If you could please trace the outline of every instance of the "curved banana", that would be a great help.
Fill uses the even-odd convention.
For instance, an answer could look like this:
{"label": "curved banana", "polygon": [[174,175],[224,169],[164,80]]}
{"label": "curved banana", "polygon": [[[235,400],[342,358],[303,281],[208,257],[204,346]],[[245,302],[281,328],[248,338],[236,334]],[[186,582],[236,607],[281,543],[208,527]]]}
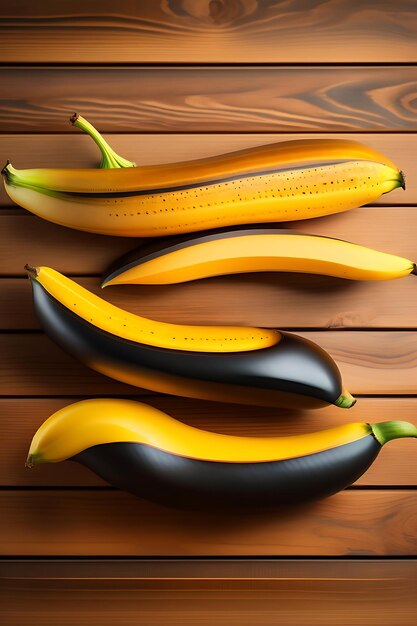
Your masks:
{"label": "curved banana", "polygon": [[95,399],[78,402],[58,411],[43,423],[32,440],[27,461],[28,467],[40,463],[52,463],[69,459],[85,465],[109,483],[138,496],[166,504],[194,508],[220,506],[263,505],[270,506],[328,496],[352,484],[368,469],[386,442],[401,437],[417,437],[417,428],[406,422],[394,421],[375,424],[353,423],[310,434],[285,437],[240,437],[207,432],[184,424],[148,405],[126,400]]}
{"label": "curved banana", "polygon": [[203,278],[237,273],[275,271],[312,273],[354,280],[385,280],[397,278],[416,272],[416,265],[410,260],[337,239],[304,233],[288,229],[258,228],[224,229],[216,232],[202,233],[193,237],[179,237],[143,245],[124,256],[113,264],[103,279],[102,287],[121,284],[168,284],[181,283]]}
{"label": "curved banana", "polygon": [[79,230],[117,236],[148,237],[182,233],[248,223],[285,221],[311,218],[343,211],[375,201],[383,194],[404,185],[404,176],[390,160],[376,151],[353,141],[333,139],[295,140],[251,148],[217,156],[177,163],[137,167],[123,166],[123,160],[114,153],[95,130],[88,127],[88,131],[100,146],[108,169],[35,169],[17,170],[9,163],[3,168],[4,182],[7,193],[14,202],[45,219]]}
{"label": "curved banana", "polygon": [[157,322],[129,313],[110,304],[54,270],[45,267],[33,268],[27,267],[32,282],[35,310],[44,329],[62,348],[92,368],[120,381],[160,392],[212,400],[275,406],[301,406],[314,408],[333,403],[344,408],[351,407],[355,399],[342,388],[340,372],[331,357],[314,343],[296,335],[271,329],[219,326],[186,326]]}

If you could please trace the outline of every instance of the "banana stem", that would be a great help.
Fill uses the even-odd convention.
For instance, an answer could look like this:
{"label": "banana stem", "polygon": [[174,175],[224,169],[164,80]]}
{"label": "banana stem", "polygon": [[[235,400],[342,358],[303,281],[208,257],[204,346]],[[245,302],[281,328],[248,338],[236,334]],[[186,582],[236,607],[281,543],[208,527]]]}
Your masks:
{"label": "banana stem", "polygon": [[101,134],[97,131],[93,125],[80,115],[74,113],[70,119],[71,123],[85,132],[90,136],[100,149],[102,155],[102,159],[99,167],[105,169],[135,167],[136,164],[122,157],[115,152],[104,139]]}
{"label": "banana stem", "polygon": [[29,278],[35,278],[38,276],[38,272],[39,273],[37,268],[29,265],[30,264],[26,264],[24,267],[27,273]]}
{"label": "banana stem", "polygon": [[7,178],[8,177],[9,165],[11,165],[10,160],[7,160],[5,165],[3,167],[1,171],[1,175]]}
{"label": "banana stem", "polygon": [[406,437],[417,437],[417,427],[409,422],[401,421],[388,421],[374,424],[370,424],[373,433],[378,442],[382,445],[394,439]]}
{"label": "banana stem", "polygon": [[339,407],[340,408],[349,408],[353,406],[357,401],[346,389],[343,389],[342,393],[339,397],[335,402],[335,405]]}

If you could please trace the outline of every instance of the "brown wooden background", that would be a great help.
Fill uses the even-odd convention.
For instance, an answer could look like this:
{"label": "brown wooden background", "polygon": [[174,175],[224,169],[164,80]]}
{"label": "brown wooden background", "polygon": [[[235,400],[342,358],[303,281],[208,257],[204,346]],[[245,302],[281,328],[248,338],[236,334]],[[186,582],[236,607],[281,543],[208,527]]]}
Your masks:
{"label": "brown wooden background", "polygon": [[[111,381],[90,371],[66,356],[40,332],[32,310],[30,289],[23,272],[24,263],[51,265],[97,291],[100,274],[112,260],[135,245],[134,241],[78,233],[45,222],[11,205],[1,192],[0,369],[0,542],[3,603],[0,616],[7,626],[29,624],[259,624],[415,625],[417,569],[417,442],[407,439],[389,444],[371,469],[355,486],[331,498],[274,515],[254,512],[237,518],[215,510],[207,515],[167,510],[133,498],[104,485],[90,472],[69,463],[27,471],[23,465],[33,431],[56,409],[79,398],[100,395],[136,395],[191,424],[221,432],[262,435],[312,431],[348,420],[417,419],[417,283],[414,277],[388,283],[352,284],[323,277],[274,275],[228,277],[179,286],[107,288],[105,295],[113,302],[144,315],[173,322],[253,324],[293,329],[322,343],[338,361],[349,389],[361,399],[349,413],[333,408],[301,415],[158,396]],[[304,223],[303,230],[341,237],[417,260],[417,6],[414,0],[236,0],[74,1],[1,2],[0,49],[0,155],[17,166],[96,166],[99,157],[93,143],[68,124],[69,115],[76,109],[98,126],[122,154],[140,164],[185,159],[292,137],[346,133],[387,153],[407,174],[407,192],[394,191],[374,206]]]}

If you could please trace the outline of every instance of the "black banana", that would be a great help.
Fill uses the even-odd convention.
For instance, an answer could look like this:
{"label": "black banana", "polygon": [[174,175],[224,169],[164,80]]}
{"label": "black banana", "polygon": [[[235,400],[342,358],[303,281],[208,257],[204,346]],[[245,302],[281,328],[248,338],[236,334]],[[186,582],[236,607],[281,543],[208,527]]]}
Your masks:
{"label": "black banana", "polygon": [[83,464],[111,484],[136,495],[160,503],[192,509],[202,508],[254,506],[270,507],[328,496],[352,484],[368,469],[386,442],[401,437],[417,437],[417,428],[408,422],[393,421],[374,424],[352,423],[310,434],[285,437],[244,437],[216,434],[188,426],[147,405],[126,400],[95,399],[78,402],[60,410],[49,418],[37,431],[30,447],[27,464],[52,463],[69,459]]}
{"label": "black banana", "polygon": [[120,381],[160,392],[212,400],[271,406],[318,408],[332,403],[344,408],[352,406],[355,400],[342,386],[340,373],[335,363],[325,351],[312,342],[293,334],[270,329],[218,326],[183,326],[152,321],[124,311],[108,303],[57,272],[48,268],[31,269],[35,310],[42,325],[50,337],[65,350],[92,368]]}

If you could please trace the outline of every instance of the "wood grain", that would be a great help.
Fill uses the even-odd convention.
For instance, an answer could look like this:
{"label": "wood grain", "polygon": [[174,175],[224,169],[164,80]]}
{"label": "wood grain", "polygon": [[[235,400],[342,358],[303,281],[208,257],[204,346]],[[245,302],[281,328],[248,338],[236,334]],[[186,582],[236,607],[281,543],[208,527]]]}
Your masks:
{"label": "wood grain", "polygon": [[[112,134],[107,137],[116,151],[140,165],[179,161],[213,155],[258,145],[301,138],[297,133],[278,134],[201,134],[180,135],[172,134],[165,135],[127,134]],[[96,167],[100,160],[97,148],[90,138],[74,131],[74,134],[50,135],[16,134],[0,135],[0,163],[9,159],[16,168],[37,167]],[[417,204],[417,178],[412,175],[414,171],[417,141],[415,133],[351,133],[349,138],[370,146],[388,155],[405,174],[407,178],[407,190],[398,189],[381,197],[377,203],[384,205]],[[336,133],[305,133],[304,138],[342,137]],[[0,206],[10,206],[11,202],[3,188],[0,194]]]}
{"label": "wood grain", "polygon": [[40,0],[35,4],[26,0],[17,0],[3,8],[0,34],[1,58],[6,62],[33,62],[102,63],[183,62],[187,63],[210,62],[258,62],[387,62],[394,61],[411,62],[416,60],[416,8],[413,0],[399,0],[394,4],[385,0],[341,0],[336,4],[330,0],[311,0],[307,5],[296,0],[283,1],[263,0],[200,0],[194,1],[182,0],[122,2],[117,8],[111,0],[102,0],[99,5],[93,0],[85,0],[82,4],[67,0],[54,3],[49,0]]}
{"label": "wood grain", "polygon": [[207,67],[139,68],[119,67],[53,68],[13,67],[0,69],[0,83],[3,87],[0,103],[0,132],[74,132],[68,121],[70,111],[78,110],[103,132],[202,132],[228,132],[395,131],[417,131],[417,108],[416,103],[417,67],[348,67],[329,67]]}
{"label": "wood grain", "polygon": [[0,554],[4,556],[181,556],[303,556],[386,556],[417,555],[417,491],[407,490],[386,490],[381,491],[361,490],[346,491],[321,501],[288,508],[267,514],[263,511],[238,514],[216,511],[200,513],[165,508],[116,491],[4,491],[0,493],[0,503],[4,513],[0,520]]}
{"label": "wood grain", "polygon": [[[415,624],[417,565],[417,472],[414,440],[400,440],[386,446],[370,470],[350,489],[324,501],[268,513],[226,514],[216,510],[204,515],[161,508],[109,488],[85,468],[69,462],[25,471],[23,463],[32,434],[49,414],[76,399],[96,395],[120,395],[143,400],[194,426],[231,434],[271,435],[307,432],[350,421],[415,420],[417,405],[417,302],[412,277],[388,283],[347,283],[322,277],[272,274],[227,277],[163,288],[122,287],[105,290],[104,297],[135,312],[172,322],[249,324],[298,328],[327,348],[340,364],[346,384],[356,393],[365,395],[349,413],[335,408],[297,413],[203,402],[153,394],[101,377],[67,356],[39,332],[22,266],[27,262],[51,265],[98,292],[98,277],[113,260],[140,242],[90,235],[55,226],[15,208],[0,189],[0,508],[0,622],[8,626],[45,625],[202,625],[223,624],[271,626],[411,626]],[[291,226],[360,243],[416,259],[417,179],[414,175],[417,134],[417,6],[414,0],[308,0],[135,0],[36,1],[19,0],[3,5],[0,18],[0,166],[8,157],[16,167],[95,167],[100,159],[95,145],[67,122],[70,114],[78,109],[105,133],[116,150],[140,165],[189,159],[302,136],[354,138],[387,154],[407,174],[407,188],[382,197],[377,206]]]}
{"label": "wood grain", "polygon": [[[29,261],[32,265],[49,265],[67,274],[74,275],[101,275],[120,256],[140,246],[141,240],[130,238],[109,237],[84,233],[53,224],[17,208],[0,210],[0,228],[2,243],[0,250],[0,276],[27,276],[23,266]],[[417,258],[415,242],[409,233],[417,230],[417,212],[413,207],[389,206],[361,208],[321,218],[296,222],[287,222],[282,226],[314,234],[340,238],[414,260]],[[175,285],[171,288],[180,294],[182,289],[187,293],[199,289],[210,292],[210,284],[216,284],[218,278],[184,285]],[[228,289],[243,282],[254,283],[253,276],[234,276],[221,279],[227,282]],[[282,274],[274,273],[268,276],[264,273],[262,281],[272,281],[273,285],[286,284]],[[171,286],[161,286],[149,291],[161,294],[170,292]],[[117,290],[109,288],[103,292],[104,297],[108,297]],[[337,282],[344,288],[354,283]],[[304,277],[309,285],[313,277]],[[378,288],[369,282],[368,288]],[[122,292],[126,287],[121,287],[117,292]],[[294,273],[290,278],[297,281]],[[3,292],[0,297],[8,297]],[[385,288],[391,288],[385,282]]]}
{"label": "wood grain", "polygon": [[59,267],[65,273],[71,273],[75,275],[90,274],[101,274],[106,267],[117,257],[126,253],[140,241],[117,237],[112,238],[81,232],[55,225],[30,214],[22,209],[4,209],[0,211],[0,228],[2,243],[0,250],[0,274],[25,276],[24,265],[28,262]]}
{"label": "wood grain", "polygon": [[[345,385],[353,395],[384,394],[388,395],[407,394],[413,395],[417,393],[417,332],[396,331],[392,332],[376,331],[312,331],[298,333],[319,344],[331,354],[338,364],[342,372]],[[119,383],[94,372],[65,353],[44,334],[0,334],[0,395],[44,396],[61,394],[81,396],[95,394],[112,395],[116,394],[131,395],[141,393],[138,388]]]}
{"label": "wood grain", "polygon": [[[232,435],[263,436],[282,436],[312,432],[354,421],[376,422],[394,419],[416,422],[417,398],[362,398],[348,414],[333,406],[319,411],[303,411],[293,412],[274,409],[242,407],[163,396],[144,396],[137,399],[160,409],[186,423],[198,428]],[[0,486],[14,487],[47,486],[95,486],[105,484],[96,475],[79,465],[71,462],[39,466],[29,471],[24,465],[31,439],[41,423],[56,411],[77,400],[73,398],[15,398],[0,400],[0,441],[7,441],[0,456]],[[416,441],[412,439],[402,439],[385,446],[372,466],[356,484],[362,486],[412,486],[417,483]]]}
{"label": "wood grain", "polygon": [[[414,590],[417,576],[415,560],[346,561],[338,560],[313,562],[309,560],[268,562],[243,560],[231,564],[247,578],[225,578],[224,573],[231,569],[226,561],[212,560],[213,568],[207,562],[189,561],[194,570],[216,571],[214,579],[180,579],[177,570],[191,569],[182,562],[175,562],[175,577],[170,579],[149,579],[149,571],[171,570],[166,562],[160,567],[158,562],[131,561],[132,568],[124,561],[122,569],[134,573],[128,578],[110,579],[83,577],[82,572],[92,570],[90,563],[57,562],[31,561],[9,564],[19,577],[9,575],[2,581],[0,618],[9,626],[36,624],[38,616],[42,624],[54,626],[58,623],[70,626],[74,624],[111,625],[135,626],[142,623],[152,626],[168,626],[188,624],[210,626],[214,623],[222,624],[271,626],[279,615],[280,623],[290,626],[362,626],[366,624],[373,626],[411,626],[410,617],[415,610]],[[104,567],[115,571],[121,570],[117,563],[104,561],[94,567],[100,571]],[[45,570],[57,572],[56,579],[46,577]],[[147,571],[146,578],[139,579],[138,571]],[[75,572],[75,578],[70,577],[68,572]],[[265,573],[259,580],[259,572]]]}

